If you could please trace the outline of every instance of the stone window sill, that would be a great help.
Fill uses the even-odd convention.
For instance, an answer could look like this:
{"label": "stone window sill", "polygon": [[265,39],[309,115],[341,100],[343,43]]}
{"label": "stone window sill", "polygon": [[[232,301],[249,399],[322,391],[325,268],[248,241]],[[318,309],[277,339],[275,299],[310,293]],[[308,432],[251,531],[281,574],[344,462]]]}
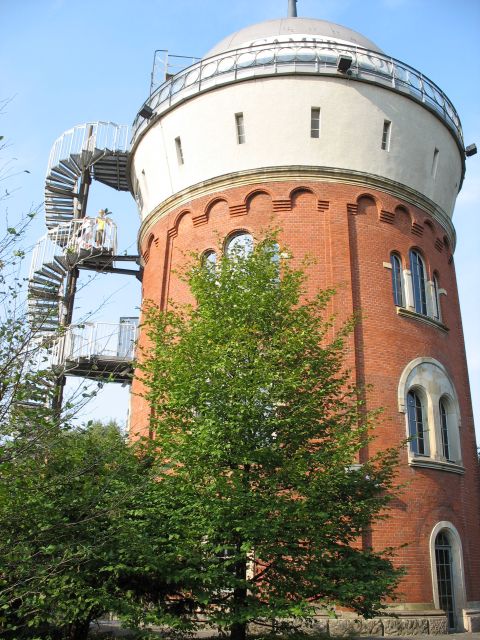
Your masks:
{"label": "stone window sill", "polygon": [[449,328],[441,322],[431,317],[420,314],[416,312],[403,307],[397,306],[396,309],[397,314],[401,316],[411,318],[423,323],[437,328],[446,333],[449,331]]}
{"label": "stone window sill", "polygon": [[464,467],[459,463],[443,460],[436,460],[432,458],[420,456],[410,455],[409,460],[409,465],[413,467],[418,467],[427,468],[464,475],[465,471]]}

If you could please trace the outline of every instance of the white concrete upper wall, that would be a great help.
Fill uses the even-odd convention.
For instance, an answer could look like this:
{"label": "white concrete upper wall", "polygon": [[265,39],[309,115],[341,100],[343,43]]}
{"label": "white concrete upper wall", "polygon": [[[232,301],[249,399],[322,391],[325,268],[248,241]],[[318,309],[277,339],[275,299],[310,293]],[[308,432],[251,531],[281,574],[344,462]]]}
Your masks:
{"label": "white concrete upper wall", "polygon": [[[275,78],[265,78],[228,85],[197,96],[179,105],[165,115],[146,132],[133,153],[132,172],[133,184],[137,178],[143,202],[143,218],[165,199],[188,187],[209,179],[229,173],[266,167],[297,165],[325,167],[357,171],[385,177],[414,189],[434,201],[442,210],[451,216],[461,178],[462,166],[460,152],[453,135],[437,117],[417,103],[397,93],[364,83],[328,77],[286,76]],[[310,138],[311,107],[321,108],[320,138]],[[238,144],[235,122],[235,113],[244,113],[246,144]],[[391,121],[391,137],[388,151],[381,148],[385,120]],[[184,164],[179,164],[175,138],[181,139]]]}

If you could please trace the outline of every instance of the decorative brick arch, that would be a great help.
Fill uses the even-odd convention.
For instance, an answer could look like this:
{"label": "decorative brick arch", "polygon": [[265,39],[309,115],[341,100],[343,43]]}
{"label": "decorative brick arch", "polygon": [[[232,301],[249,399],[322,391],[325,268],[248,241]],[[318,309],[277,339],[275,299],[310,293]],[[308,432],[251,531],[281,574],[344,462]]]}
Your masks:
{"label": "decorative brick arch", "polygon": [[374,214],[378,217],[380,212],[382,209],[381,203],[380,203],[378,198],[371,194],[367,192],[359,195],[356,200],[356,211],[357,215]]}

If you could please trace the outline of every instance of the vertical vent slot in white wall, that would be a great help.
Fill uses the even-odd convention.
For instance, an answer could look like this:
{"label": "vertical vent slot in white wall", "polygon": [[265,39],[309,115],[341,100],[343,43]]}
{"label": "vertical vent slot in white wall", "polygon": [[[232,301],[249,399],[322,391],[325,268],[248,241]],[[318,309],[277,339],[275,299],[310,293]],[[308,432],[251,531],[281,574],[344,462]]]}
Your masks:
{"label": "vertical vent slot in white wall", "polygon": [[384,120],[383,126],[383,130],[381,144],[381,149],[384,150],[389,151],[390,147],[391,131],[391,121],[387,120]]}
{"label": "vertical vent slot in white wall", "polygon": [[437,172],[439,155],[439,151],[436,147],[434,150],[432,164],[432,176],[434,180],[435,180]]}
{"label": "vertical vent slot in white wall", "polygon": [[320,138],[320,115],[321,111],[319,107],[311,107],[311,128],[310,130],[311,138]]}
{"label": "vertical vent slot in white wall", "polygon": [[236,127],[237,143],[240,144],[245,144],[246,140],[245,132],[244,117],[243,113],[235,113],[235,120]]}
{"label": "vertical vent slot in white wall", "polygon": [[184,163],[184,159],[182,147],[181,138],[176,136],[175,140],[175,144],[177,156],[178,163],[179,165],[183,165]]}

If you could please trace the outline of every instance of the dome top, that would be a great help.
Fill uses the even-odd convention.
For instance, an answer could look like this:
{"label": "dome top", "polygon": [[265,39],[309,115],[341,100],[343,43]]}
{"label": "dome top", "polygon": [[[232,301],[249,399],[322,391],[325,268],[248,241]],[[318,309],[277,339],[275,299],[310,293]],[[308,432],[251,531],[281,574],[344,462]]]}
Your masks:
{"label": "dome top", "polygon": [[226,37],[214,47],[204,56],[205,58],[240,48],[270,42],[276,38],[283,40],[293,37],[298,38],[317,39],[323,41],[329,41],[337,43],[354,45],[378,52],[382,52],[374,43],[359,33],[346,27],[328,21],[317,19],[292,17],[261,22],[242,29]]}

